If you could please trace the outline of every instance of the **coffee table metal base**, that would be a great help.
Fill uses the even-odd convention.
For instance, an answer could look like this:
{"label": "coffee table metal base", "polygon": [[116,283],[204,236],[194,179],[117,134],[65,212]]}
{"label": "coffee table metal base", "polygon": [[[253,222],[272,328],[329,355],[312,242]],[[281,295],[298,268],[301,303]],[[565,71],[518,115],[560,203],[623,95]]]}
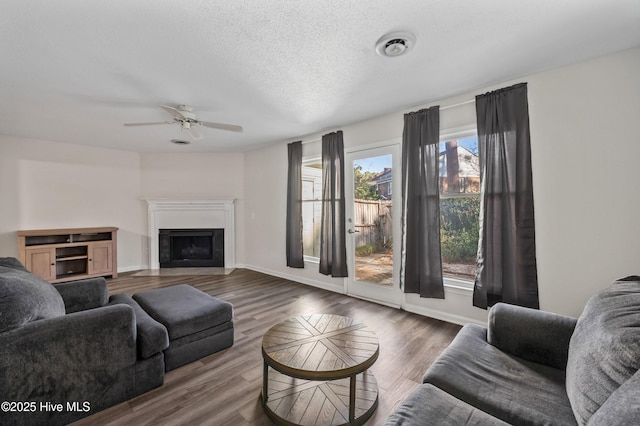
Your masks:
{"label": "coffee table metal base", "polygon": [[312,381],[293,378],[268,368],[268,397],[266,403],[263,395],[261,394],[262,405],[269,418],[278,425],[362,425],[372,416],[378,406],[378,388],[374,375],[369,370],[355,376],[355,389],[351,389],[351,378],[347,378],[330,381]]}

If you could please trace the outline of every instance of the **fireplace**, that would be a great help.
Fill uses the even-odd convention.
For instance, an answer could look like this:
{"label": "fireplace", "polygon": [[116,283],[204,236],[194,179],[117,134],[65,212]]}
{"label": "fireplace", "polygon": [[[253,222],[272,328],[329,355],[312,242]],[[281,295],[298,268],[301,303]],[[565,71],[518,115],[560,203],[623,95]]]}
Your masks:
{"label": "fireplace", "polygon": [[[225,269],[232,269],[236,267],[235,254],[235,199],[168,199],[145,199],[148,205],[148,230],[149,242],[148,249],[149,269],[160,269],[160,230],[192,231],[213,230],[223,230],[223,235],[216,241],[224,245],[221,260]],[[216,251],[216,246],[212,244],[212,251]]]}
{"label": "fireplace", "polygon": [[159,229],[159,256],[160,268],[199,267],[224,267],[224,229]]}

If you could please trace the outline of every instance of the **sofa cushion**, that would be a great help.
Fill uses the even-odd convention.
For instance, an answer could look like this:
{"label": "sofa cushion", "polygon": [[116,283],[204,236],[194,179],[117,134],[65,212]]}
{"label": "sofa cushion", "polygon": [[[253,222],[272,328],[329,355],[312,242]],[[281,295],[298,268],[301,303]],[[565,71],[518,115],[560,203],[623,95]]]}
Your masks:
{"label": "sofa cushion", "polygon": [[61,316],[65,315],[65,307],[63,299],[53,286],[39,277],[30,273],[14,258],[3,258],[0,262],[0,332],[2,332],[16,328],[33,321]]}
{"label": "sofa cushion", "polygon": [[386,421],[385,426],[457,426],[461,425],[472,426],[507,426],[508,424],[477,409],[462,401],[455,398],[430,384],[423,384],[418,387],[397,409]]}
{"label": "sofa cushion", "polygon": [[169,339],[166,327],[155,320],[139,306],[139,305],[129,294],[113,294],[109,299],[109,305],[120,304],[126,304],[130,306],[134,309],[137,334],[136,338],[138,355],[141,359],[145,359],[163,351],[169,347]]}
{"label": "sofa cushion", "polygon": [[453,396],[485,412],[510,424],[527,425],[576,425],[575,419],[565,391],[564,371],[509,355],[487,342],[487,332],[485,328],[474,324],[468,324],[463,327],[451,344],[432,365],[425,374],[423,381],[432,384]]}
{"label": "sofa cushion", "polygon": [[570,342],[566,378],[567,392],[574,412],[579,424],[586,424],[590,418],[620,386],[635,374],[640,367],[640,277],[628,277],[614,283],[608,288],[594,296],[589,300],[578,320],[575,331]]}
{"label": "sofa cushion", "polygon": [[11,257],[0,257],[0,266],[6,267],[12,269],[17,269],[19,270],[28,272],[26,268],[24,266],[18,259]]}
{"label": "sofa cushion", "polygon": [[230,303],[213,297],[191,286],[182,284],[135,294],[133,297],[145,311],[166,327],[171,341],[211,328],[232,320],[233,309]]}

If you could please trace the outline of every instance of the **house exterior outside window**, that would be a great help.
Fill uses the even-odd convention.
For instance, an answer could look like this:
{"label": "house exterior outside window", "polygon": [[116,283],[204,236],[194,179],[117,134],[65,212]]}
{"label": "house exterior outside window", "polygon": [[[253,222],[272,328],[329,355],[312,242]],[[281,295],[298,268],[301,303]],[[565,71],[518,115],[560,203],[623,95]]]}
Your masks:
{"label": "house exterior outside window", "polygon": [[375,186],[376,192],[382,200],[392,200],[392,168],[385,168],[383,172],[378,173],[370,183]]}
{"label": "house exterior outside window", "polygon": [[475,279],[477,251],[479,234],[480,189],[480,175],[479,158],[477,152],[477,136],[440,141],[439,174],[440,212],[440,229],[441,251],[444,278],[446,283],[471,288]]}

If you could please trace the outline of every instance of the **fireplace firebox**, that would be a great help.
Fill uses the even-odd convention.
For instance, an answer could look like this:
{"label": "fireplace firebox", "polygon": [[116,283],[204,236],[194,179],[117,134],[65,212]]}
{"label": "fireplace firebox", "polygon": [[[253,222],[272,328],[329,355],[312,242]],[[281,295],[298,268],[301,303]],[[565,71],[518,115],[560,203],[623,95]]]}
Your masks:
{"label": "fireplace firebox", "polygon": [[160,268],[193,267],[224,267],[224,229],[159,229],[159,256]]}

